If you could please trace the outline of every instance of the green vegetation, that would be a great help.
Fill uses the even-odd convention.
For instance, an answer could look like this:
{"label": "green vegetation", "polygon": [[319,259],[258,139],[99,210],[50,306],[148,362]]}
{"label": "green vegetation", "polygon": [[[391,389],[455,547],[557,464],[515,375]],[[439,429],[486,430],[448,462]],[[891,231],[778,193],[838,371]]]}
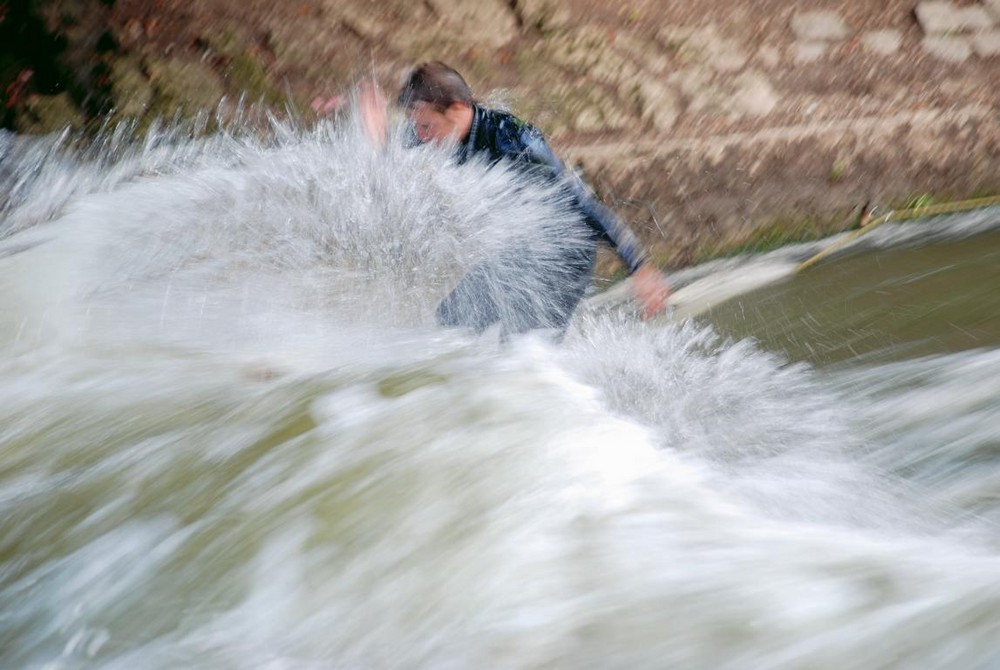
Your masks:
{"label": "green vegetation", "polygon": [[835,162],[832,167],[829,178],[830,183],[835,184],[840,182],[847,168],[846,164],[839,162]]}
{"label": "green vegetation", "polygon": [[65,91],[55,95],[33,95],[25,103],[16,127],[20,132],[41,134],[68,127],[78,131],[84,124],[84,118],[69,93]]}
{"label": "green vegetation", "polygon": [[245,51],[234,57],[226,70],[226,78],[230,84],[229,88],[239,91],[246,95],[250,102],[262,101],[266,104],[273,106],[282,104],[284,97],[270,85],[264,64],[250,53]]}
{"label": "green vegetation", "polygon": [[[849,210],[840,210],[827,217],[805,217],[801,218],[779,217],[737,238],[729,238],[696,246],[691,258],[683,260],[679,265],[696,264],[712,260],[744,254],[760,254],[792,244],[819,240],[855,228],[859,222],[857,208]],[[964,198],[946,198],[939,194],[924,193],[900,199],[897,204],[884,209],[883,213],[893,210],[917,210],[934,206],[955,205],[955,212],[973,210],[971,200],[1000,197],[996,189],[982,188]],[[654,247],[653,259],[661,268],[676,264],[678,253],[672,250],[660,250]],[[614,278],[623,273],[620,268],[611,268],[602,276]],[[920,219],[918,210],[909,219]]]}
{"label": "green vegetation", "polygon": [[928,193],[924,193],[913,197],[907,201],[905,205],[899,209],[917,209],[927,207],[938,203],[939,201],[932,195]]}
{"label": "green vegetation", "polygon": [[791,244],[817,240],[854,227],[856,220],[855,211],[847,211],[841,210],[828,217],[814,217],[810,216],[799,219],[778,218],[749,232],[740,238],[721,241],[703,246],[699,251],[694,262],[698,263],[718,258],[747,254],[759,254]]}

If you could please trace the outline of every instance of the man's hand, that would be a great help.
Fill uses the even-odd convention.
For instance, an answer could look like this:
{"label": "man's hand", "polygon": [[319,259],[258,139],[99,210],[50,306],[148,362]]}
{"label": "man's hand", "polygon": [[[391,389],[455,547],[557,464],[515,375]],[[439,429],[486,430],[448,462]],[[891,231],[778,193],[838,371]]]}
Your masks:
{"label": "man's hand", "polygon": [[659,270],[647,263],[636,270],[632,277],[632,293],[643,309],[643,318],[648,319],[659,314],[665,309],[667,300],[670,294],[670,288],[665,276]]}
{"label": "man's hand", "polygon": [[318,117],[323,117],[328,116],[339,110],[344,104],[344,98],[339,95],[332,95],[328,97],[318,95],[311,101],[311,108]]}
{"label": "man's hand", "polygon": [[381,148],[387,143],[388,129],[388,104],[384,95],[374,80],[366,80],[360,84],[358,95],[358,105],[361,123],[365,134],[375,147]]}

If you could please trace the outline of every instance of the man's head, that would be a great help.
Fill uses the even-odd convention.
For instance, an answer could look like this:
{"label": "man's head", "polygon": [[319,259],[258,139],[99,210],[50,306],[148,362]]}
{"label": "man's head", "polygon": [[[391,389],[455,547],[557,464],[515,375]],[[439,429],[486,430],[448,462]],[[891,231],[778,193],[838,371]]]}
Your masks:
{"label": "man's head", "polygon": [[397,99],[413,123],[420,142],[444,142],[464,139],[472,124],[474,98],[468,85],[458,72],[440,61],[419,64],[406,79]]}

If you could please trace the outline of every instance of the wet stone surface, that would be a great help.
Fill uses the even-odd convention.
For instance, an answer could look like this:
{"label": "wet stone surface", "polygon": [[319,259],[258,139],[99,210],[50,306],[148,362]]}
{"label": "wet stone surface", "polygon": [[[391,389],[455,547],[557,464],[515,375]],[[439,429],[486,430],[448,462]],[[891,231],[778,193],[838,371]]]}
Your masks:
{"label": "wet stone surface", "polygon": [[993,25],[994,19],[982,5],[959,6],[951,2],[935,0],[928,0],[918,4],[915,10],[916,17],[924,33],[928,35],[944,35],[989,30]]}
{"label": "wet stone surface", "polygon": [[805,41],[836,41],[846,39],[850,34],[850,30],[838,12],[832,11],[814,11],[797,13],[791,18],[791,27],[797,39]]}

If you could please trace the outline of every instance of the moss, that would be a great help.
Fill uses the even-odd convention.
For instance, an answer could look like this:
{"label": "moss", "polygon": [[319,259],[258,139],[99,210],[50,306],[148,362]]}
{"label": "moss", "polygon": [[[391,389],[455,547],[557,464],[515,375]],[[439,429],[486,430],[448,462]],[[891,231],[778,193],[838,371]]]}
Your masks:
{"label": "moss", "polygon": [[[828,216],[808,216],[800,218],[778,217],[737,239],[724,240],[698,246],[689,263],[695,264],[719,258],[745,254],[759,254],[792,244],[818,240],[856,227],[859,222],[857,208],[850,210],[840,210]],[[940,194],[923,193],[893,200],[898,205],[891,205],[883,210],[915,210],[933,205],[955,204],[956,212],[973,210],[961,207],[966,200],[1000,197],[1000,189],[984,187],[959,199],[944,196]],[[668,250],[661,255],[653,254],[654,261],[663,268],[677,256],[673,251]]]}
{"label": "moss", "polygon": [[1000,191],[994,186],[980,186],[972,191],[968,197],[975,199],[1000,196]]}
{"label": "moss", "polygon": [[1000,186],[987,184],[970,189],[957,192],[947,191],[913,193],[903,196],[889,199],[888,204],[879,208],[882,212],[891,211],[914,210],[934,206],[959,205],[965,201],[989,198],[1000,197]]}
{"label": "moss", "polygon": [[917,209],[930,206],[938,203],[940,201],[929,193],[924,193],[912,197],[905,202],[901,209]]}
{"label": "moss", "polygon": [[224,91],[220,80],[213,70],[203,63],[172,59],[156,59],[150,61],[148,65],[149,78],[154,89],[154,95],[149,112],[155,116],[170,117],[177,113],[187,117],[192,117],[201,111],[214,109],[223,97]]}
{"label": "moss", "polygon": [[247,43],[246,35],[241,31],[236,29],[231,26],[228,26],[217,31],[213,31],[203,36],[204,41],[212,51],[227,57],[231,58],[243,52]]}
{"label": "moss", "polygon": [[83,127],[85,120],[79,109],[68,92],[63,92],[56,95],[33,95],[29,98],[15,121],[15,126],[18,132],[30,134],[43,134],[58,131],[68,127],[78,129]]}
{"label": "moss", "polygon": [[237,96],[244,96],[251,102],[263,101],[266,105],[275,106],[284,103],[284,96],[271,85],[266,66],[253,52],[249,46],[250,40],[244,31],[238,27],[228,26],[218,31],[204,35],[201,39],[208,48],[208,54],[225,65],[221,68],[226,90]]}
{"label": "moss", "polygon": [[850,211],[841,210],[827,217],[811,216],[800,218],[779,217],[761,226],[738,238],[720,241],[702,246],[698,250],[694,262],[698,263],[718,258],[746,254],[755,254],[767,252],[790,244],[814,241],[851,228],[856,224],[856,210]]}
{"label": "moss", "polygon": [[846,170],[847,167],[844,163],[838,162],[832,166],[829,178],[830,184],[835,184],[841,181]]}
{"label": "moss", "polygon": [[246,51],[233,58],[225,74],[230,89],[240,94],[244,94],[253,102],[262,101],[271,106],[283,103],[283,96],[271,86],[263,62]]}
{"label": "moss", "polygon": [[114,117],[119,120],[132,119],[143,119],[149,110],[154,98],[154,87],[143,72],[139,59],[132,57],[123,57],[112,62],[110,75],[111,83],[111,93],[114,103]]}

